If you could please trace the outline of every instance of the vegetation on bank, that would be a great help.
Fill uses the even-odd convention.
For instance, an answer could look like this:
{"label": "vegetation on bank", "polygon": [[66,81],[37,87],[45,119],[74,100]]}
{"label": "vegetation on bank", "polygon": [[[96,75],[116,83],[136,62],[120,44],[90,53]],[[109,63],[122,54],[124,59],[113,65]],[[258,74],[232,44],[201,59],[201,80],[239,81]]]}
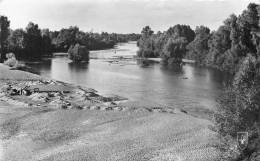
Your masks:
{"label": "vegetation on bank", "polygon": [[[258,161],[260,158],[260,79],[259,58],[258,59],[249,53],[240,65],[239,69],[234,78],[233,84],[225,90],[220,98],[218,99],[219,105],[214,117],[214,120],[216,127],[217,132],[220,134],[221,142],[221,146],[218,147],[221,149],[221,160],[226,161]],[[237,132],[248,132],[248,144],[246,148],[240,147],[237,141]]]}
{"label": "vegetation on bank", "polygon": [[99,33],[87,32],[81,31],[77,26],[72,26],[68,28],[64,28],[59,31],[51,31],[48,29],[40,29],[38,25],[34,23],[30,22],[25,29],[16,29],[14,30],[10,29],[10,22],[6,16],[0,16],[0,24],[1,28],[0,33],[0,45],[1,61],[5,60],[5,54],[9,52],[13,52],[18,59],[35,59],[37,60],[44,56],[50,56],[52,52],[67,52],[70,47],[77,44],[85,46],[87,50],[98,50],[110,48],[113,48],[116,43],[120,42],[135,41],[140,38],[140,34],[125,34],[109,33],[105,32]]}
{"label": "vegetation on bank", "polygon": [[[141,37],[138,42],[139,51],[137,53],[139,57],[161,57],[166,64],[175,64],[180,65],[184,57],[195,60],[198,65],[204,66],[208,66],[229,72],[234,76],[232,85],[228,85],[222,96],[218,99],[219,105],[215,115],[214,120],[216,126],[216,130],[219,134],[221,141],[220,149],[222,153],[220,160],[245,161],[253,161],[260,160],[260,7],[258,4],[250,3],[247,8],[238,16],[234,14],[230,15],[216,31],[210,31],[210,29],[204,26],[197,26],[194,32],[188,25],[176,25],[163,32],[154,33],[149,26],[144,27],[141,34]],[[248,146],[244,149],[239,148],[237,140],[237,132],[248,132],[249,136]]]}
{"label": "vegetation on bank", "polygon": [[[258,52],[258,41],[260,35],[259,28],[259,12],[258,5],[251,3],[245,11],[240,15],[231,14],[216,31],[211,31],[207,26],[198,26],[194,31],[187,25],[176,25],[163,32],[160,31],[156,33],[148,26],[144,27],[141,33],[141,37],[138,41],[138,48],[139,46],[138,56],[143,57],[160,57],[164,60],[186,58],[195,60],[197,64],[209,66],[213,67],[233,73],[237,72],[242,61],[246,57],[248,53],[252,53],[255,57]],[[176,63],[180,63],[178,59]],[[174,63],[176,61],[169,61]]]}
{"label": "vegetation on bank", "polygon": [[161,57],[164,62],[167,63],[181,63],[181,59],[182,59],[186,52],[186,47],[194,38],[195,33],[194,32],[188,25],[176,25],[172,27],[171,27],[165,32],[159,32],[155,34],[149,26],[144,27],[141,34],[141,38],[139,39],[137,44],[139,48],[139,50],[137,54],[139,57]]}

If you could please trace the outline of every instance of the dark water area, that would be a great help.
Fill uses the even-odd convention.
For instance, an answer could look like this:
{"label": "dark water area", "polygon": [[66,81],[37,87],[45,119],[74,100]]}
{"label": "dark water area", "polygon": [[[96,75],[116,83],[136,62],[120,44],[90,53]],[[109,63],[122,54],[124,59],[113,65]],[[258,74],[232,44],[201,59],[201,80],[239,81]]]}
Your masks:
{"label": "dark water area", "polygon": [[190,108],[196,108],[213,109],[216,104],[216,99],[220,96],[228,76],[228,75],[219,71],[207,68],[197,67],[191,64],[186,64],[179,69],[162,66],[160,63],[149,63],[145,65],[138,60],[132,59],[124,59],[120,60],[115,58],[121,57],[126,58],[133,57],[138,49],[135,42],[119,44],[115,49],[104,50],[92,52],[90,56],[96,59],[90,59],[89,63],[76,64],[71,62],[67,57],[62,56],[49,59],[35,63],[27,63],[34,71],[43,76],[66,82],[84,86],[96,89],[102,94],[116,94],[127,98],[134,101],[141,101],[156,105],[162,105],[187,109]]}

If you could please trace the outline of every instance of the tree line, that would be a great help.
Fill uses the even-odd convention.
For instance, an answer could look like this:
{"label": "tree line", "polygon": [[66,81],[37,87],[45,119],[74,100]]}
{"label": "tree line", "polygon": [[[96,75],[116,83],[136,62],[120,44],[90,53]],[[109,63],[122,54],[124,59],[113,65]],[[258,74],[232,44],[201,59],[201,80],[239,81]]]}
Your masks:
{"label": "tree line", "polygon": [[136,33],[128,34],[122,34],[102,32],[103,33],[86,32],[82,31],[76,26],[72,26],[68,28],[64,28],[59,31],[51,31],[48,29],[40,29],[38,25],[32,22],[29,22],[25,29],[16,29],[14,30],[10,29],[10,22],[6,16],[0,16],[0,45],[1,61],[5,60],[5,53],[11,52],[15,53],[16,57],[23,59],[39,59],[45,56],[50,56],[54,52],[67,52],[70,47],[78,44],[84,46],[89,50],[99,50],[104,49],[113,48],[115,44],[119,42],[136,41],[140,38],[140,34],[134,34]]}
{"label": "tree line", "polygon": [[144,27],[141,33],[141,37],[138,41],[139,52],[136,54],[140,57],[161,57],[164,62],[169,64],[176,63],[181,63],[181,58],[186,58],[195,60],[197,64],[204,66],[210,66],[233,73],[234,73],[238,70],[238,66],[243,58],[249,53],[253,54],[256,58],[259,54],[258,47],[258,39],[260,34],[258,34],[259,28],[259,8],[257,4],[250,3],[245,11],[238,16],[232,13],[216,31],[211,31],[207,26],[198,26],[195,30],[191,29],[189,25],[182,25],[178,24],[168,29],[167,31],[154,33],[154,31],[148,26]]}

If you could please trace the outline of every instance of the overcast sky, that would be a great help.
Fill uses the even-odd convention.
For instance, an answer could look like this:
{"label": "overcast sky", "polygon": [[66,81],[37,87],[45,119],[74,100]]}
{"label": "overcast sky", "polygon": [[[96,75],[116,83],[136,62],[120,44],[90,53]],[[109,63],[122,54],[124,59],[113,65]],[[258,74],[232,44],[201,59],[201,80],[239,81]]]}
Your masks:
{"label": "overcast sky", "polygon": [[150,25],[155,32],[159,30],[163,31],[176,24],[189,24],[193,28],[198,25],[205,25],[215,30],[223,21],[226,18],[232,13],[238,14],[242,12],[250,2],[260,2],[259,0],[0,0],[0,14],[3,15],[8,16],[11,22],[11,28],[23,28],[27,25],[29,21],[39,24],[40,28],[49,28],[52,30],[58,30],[67,27],[77,25],[81,30],[99,32],[104,31],[122,33],[140,33],[141,29],[146,25]]}

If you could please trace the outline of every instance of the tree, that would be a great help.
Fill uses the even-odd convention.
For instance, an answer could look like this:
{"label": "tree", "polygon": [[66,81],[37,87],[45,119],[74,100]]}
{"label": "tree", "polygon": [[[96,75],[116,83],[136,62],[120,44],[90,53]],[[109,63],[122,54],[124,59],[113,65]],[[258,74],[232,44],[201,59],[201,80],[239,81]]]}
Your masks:
{"label": "tree", "polygon": [[0,16],[0,62],[3,61],[4,57],[5,59],[5,55],[7,48],[7,39],[9,34],[9,30],[10,22],[6,16]]}
{"label": "tree", "polygon": [[[178,53],[182,53],[182,57],[186,54],[186,50],[185,49],[187,44],[193,40],[195,35],[194,31],[187,25],[179,25],[179,24],[169,28],[166,32],[157,32],[157,34],[154,34],[154,32],[149,26],[145,26],[142,30],[141,33],[141,37],[138,41],[137,45],[139,48],[139,52],[138,50],[137,55],[140,57],[162,57],[167,63],[169,58],[169,60],[173,60],[180,61],[173,56],[173,59],[170,59],[172,54],[168,54],[173,52],[166,49],[167,47],[169,50],[169,46],[165,47],[166,46],[168,42],[174,42],[176,48],[180,48],[173,51],[177,53],[177,50],[181,50],[183,51],[178,51]],[[185,42],[181,43],[179,42],[183,40],[185,39]],[[180,45],[176,44],[180,43]]]}
{"label": "tree", "polygon": [[194,41],[193,40],[195,36],[195,33],[194,32],[190,27],[189,25],[182,25],[178,24],[174,26],[169,28],[167,31],[168,38],[169,37],[177,38],[181,37],[185,37],[188,42]]}
{"label": "tree", "polygon": [[24,42],[25,36],[25,31],[22,29],[17,29],[13,31],[12,30],[10,36],[8,38],[8,51],[11,52],[15,53],[17,57],[22,57],[23,51],[25,48],[25,40]]}
{"label": "tree", "polygon": [[69,60],[70,59],[74,62],[89,61],[89,52],[86,47],[78,44],[74,45],[71,45],[68,51],[69,56]]}
{"label": "tree", "polygon": [[194,40],[187,46],[188,51],[189,49],[188,57],[191,59],[195,60],[197,64],[201,65],[205,65],[206,63],[207,53],[208,55],[209,49],[208,42],[211,36],[210,31],[210,29],[204,26],[198,26],[200,27],[196,27],[195,31],[195,35],[196,35]]}
{"label": "tree", "polygon": [[140,39],[139,39],[137,44],[139,48],[139,52],[138,50],[137,54],[140,58],[141,57],[155,57],[154,50],[155,49],[154,46],[154,41],[155,37],[153,35],[154,31],[148,26],[146,26],[142,29],[141,33],[142,35]]}
{"label": "tree", "polygon": [[251,53],[255,54],[257,51],[257,50],[252,40],[253,34],[252,36],[252,32],[259,31],[259,12],[258,14],[259,5],[252,3],[250,3],[247,8],[247,10],[244,10],[242,14],[238,17],[237,21],[240,31],[240,36],[239,36],[241,52],[243,54],[242,56],[244,57],[248,54],[246,53]]}
{"label": "tree", "polygon": [[142,30],[142,32],[141,33],[143,38],[149,37],[155,32],[149,27],[151,26],[145,26]]}
{"label": "tree", "polygon": [[[219,106],[214,120],[216,125],[217,131],[220,135],[222,140],[231,142],[229,144],[225,144],[223,153],[222,157],[229,160],[244,160],[250,156],[255,152],[260,152],[260,145],[258,144],[260,140],[260,80],[260,70],[259,61],[252,54],[248,54],[241,65],[238,72],[237,72],[234,80],[233,85],[224,92],[219,100]],[[249,146],[240,153],[239,154],[237,147],[234,147],[235,142],[230,140],[236,140],[237,132],[241,131],[247,131],[249,134]],[[227,156],[232,156],[231,158],[227,158]]]}
{"label": "tree", "polygon": [[37,59],[41,57],[42,55],[42,41],[41,32],[37,24],[31,22],[27,25],[26,29],[25,40],[26,59],[27,58],[32,59]]}
{"label": "tree", "polygon": [[223,56],[226,51],[231,48],[230,32],[230,28],[227,26],[223,25],[219,27],[219,29],[215,32],[213,33],[212,37],[209,41],[209,53],[207,57],[207,64],[213,66],[217,68],[221,68],[224,58]]}
{"label": "tree", "polygon": [[42,41],[42,53],[45,54],[49,55],[52,51],[52,46],[51,42],[50,33],[49,29],[44,29],[41,31]]}
{"label": "tree", "polygon": [[59,49],[63,51],[67,51],[71,45],[75,45],[76,43],[76,35],[78,34],[79,30],[80,29],[76,26],[72,26],[67,29],[61,29],[61,32],[60,30],[59,34],[56,39],[56,45]]}
{"label": "tree", "polygon": [[169,39],[167,43],[164,47],[164,54],[162,58],[164,59],[162,60],[168,64],[176,64],[178,65],[182,63],[182,59],[186,51],[186,46],[188,43],[188,41],[183,37],[179,37],[181,38],[172,39],[174,38]]}

